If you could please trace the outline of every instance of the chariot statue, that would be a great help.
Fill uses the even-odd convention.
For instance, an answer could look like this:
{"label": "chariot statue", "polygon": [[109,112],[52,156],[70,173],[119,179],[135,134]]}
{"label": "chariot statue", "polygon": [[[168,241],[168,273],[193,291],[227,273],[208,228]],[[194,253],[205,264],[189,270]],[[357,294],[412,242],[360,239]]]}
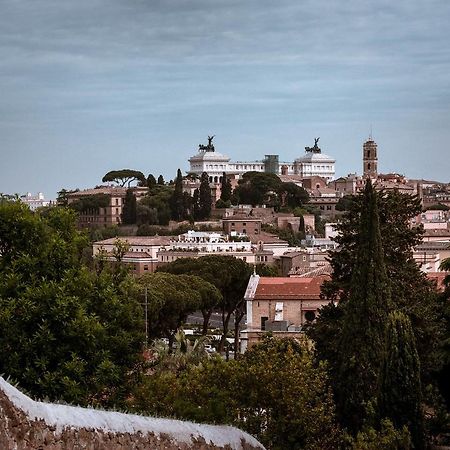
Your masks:
{"label": "chariot statue", "polygon": [[321,153],[321,149],[318,146],[318,142],[320,138],[320,137],[314,139],[315,142],[313,147],[305,147],[305,151],[307,152],[316,153]]}
{"label": "chariot statue", "polygon": [[214,140],[215,135],[209,136],[208,134],[208,143],[207,145],[199,144],[199,151],[212,152],[216,151],[215,150],[213,143],[212,145],[213,138]]}

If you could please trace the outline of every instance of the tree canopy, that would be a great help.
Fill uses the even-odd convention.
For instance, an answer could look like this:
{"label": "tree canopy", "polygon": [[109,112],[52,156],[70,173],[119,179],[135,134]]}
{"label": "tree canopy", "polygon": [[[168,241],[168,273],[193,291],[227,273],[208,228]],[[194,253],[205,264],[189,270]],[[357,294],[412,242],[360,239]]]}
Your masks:
{"label": "tree canopy", "polygon": [[128,169],[123,169],[119,170],[114,170],[110,171],[103,176],[102,182],[114,182],[118,184],[123,187],[127,184],[128,188],[133,181],[137,181],[144,185],[145,185],[147,180],[142,172],[136,170]]}
{"label": "tree canopy", "polygon": [[81,256],[87,241],[86,236],[75,229],[76,216],[73,211],[65,208],[54,208],[46,212],[45,216],[34,214],[20,203],[0,204],[0,348],[0,372],[11,376],[34,395],[41,398],[46,396],[53,400],[61,399],[82,404],[112,404],[124,399],[129,389],[129,378],[140,363],[143,338],[143,314],[140,305],[127,294],[130,281],[127,277],[116,277],[105,268],[96,273],[86,267]]}
{"label": "tree canopy", "polygon": [[[225,342],[229,327],[229,322],[232,314],[236,312],[243,304],[243,299],[251,270],[250,266],[241,260],[230,256],[224,256],[212,255],[195,259],[191,258],[181,258],[158,268],[158,270],[175,274],[189,274],[196,275],[215,286],[220,292],[222,296],[218,305],[217,305],[222,314],[223,329],[223,333],[220,345],[222,351]],[[213,303],[210,308],[202,310],[205,320],[210,317],[212,308],[216,306]]]}
{"label": "tree canopy", "polygon": [[253,172],[246,172],[239,181],[234,193],[234,194],[238,199],[240,204],[250,204],[254,206],[265,204],[268,200],[269,193],[277,193],[282,183],[280,179],[277,175],[271,173]]}

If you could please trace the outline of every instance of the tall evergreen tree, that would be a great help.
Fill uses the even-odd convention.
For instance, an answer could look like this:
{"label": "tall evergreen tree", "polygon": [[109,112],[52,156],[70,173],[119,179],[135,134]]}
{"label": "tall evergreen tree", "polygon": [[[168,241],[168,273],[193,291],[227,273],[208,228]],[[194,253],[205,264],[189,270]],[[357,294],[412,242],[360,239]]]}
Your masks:
{"label": "tall evergreen tree", "polygon": [[182,174],[180,169],[178,169],[177,174],[175,181],[175,188],[172,195],[170,203],[172,219],[179,221],[184,219],[184,202],[182,180],[183,182]]}
{"label": "tall evergreen tree", "polygon": [[123,224],[135,224],[137,216],[136,213],[137,208],[136,205],[136,198],[134,194],[132,189],[127,189],[121,216]]}
{"label": "tall evergreen tree", "polygon": [[158,185],[164,185],[165,183],[163,175],[159,175],[157,182]]}
{"label": "tall evergreen tree", "polygon": [[232,188],[231,183],[225,172],[223,172],[221,184],[221,194],[220,198],[223,202],[227,202],[230,201],[232,192]]}
{"label": "tall evergreen tree", "polygon": [[199,194],[199,190],[198,188],[194,190],[194,191],[192,199],[192,209],[193,219],[196,220],[200,220],[200,211]]}
{"label": "tall evergreen tree", "polygon": [[421,399],[422,401],[420,374],[420,365],[415,343],[415,339],[409,318],[401,312],[392,312],[389,316],[387,324],[385,358],[382,365],[378,403],[380,419],[389,418],[397,429],[401,429],[405,425],[409,428],[415,449],[424,449],[423,422],[421,407]]}
{"label": "tall evergreen tree", "polygon": [[149,190],[152,190],[157,183],[156,178],[152,175],[154,174],[149,174],[147,178],[147,186]]}
{"label": "tall evergreen tree", "polygon": [[206,219],[210,217],[211,211],[211,206],[212,200],[211,191],[208,174],[204,171],[201,176],[200,188],[199,191],[199,213],[200,219]]}
{"label": "tall evergreen tree", "polygon": [[363,425],[370,422],[371,411],[375,406],[380,368],[383,359],[386,321],[390,302],[390,289],[385,266],[381,238],[376,194],[369,179],[364,190],[364,204],[361,215],[356,261],[353,270],[349,296],[343,308],[343,327],[339,342],[338,362],[339,374],[335,385],[338,411],[343,425],[347,426],[353,432],[359,431]]}

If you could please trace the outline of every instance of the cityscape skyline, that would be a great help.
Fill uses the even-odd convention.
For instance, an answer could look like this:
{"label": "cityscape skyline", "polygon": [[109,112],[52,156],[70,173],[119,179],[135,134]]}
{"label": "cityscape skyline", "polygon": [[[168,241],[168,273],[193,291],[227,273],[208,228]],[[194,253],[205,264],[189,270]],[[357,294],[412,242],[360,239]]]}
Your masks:
{"label": "cityscape skyline", "polygon": [[44,192],[46,198],[54,198],[58,189],[87,188],[101,183],[102,176],[111,169],[130,168],[174,179],[178,167],[186,173],[189,159],[208,135],[215,134],[216,150],[235,160],[262,160],[265,154],[280,154],[280,159],[295,160],[319,135],[322,151],[336,158],[336,176],[362,172],[362,146],[372,130],[379,149],[379,172],[397,172],[409,177],[449,182],[449,163],[447,144],[450,140],[450,48],[447,37],[450,4],[442,0],[422,1],[339,2],[282,0],[275,5],[267,1],[218,1],[213,4],[205,0],[158,2],[83,1],[67,4],[49,0],[3,2],[0,23],[1,90],[0,121],[1,148],[0,193]]}

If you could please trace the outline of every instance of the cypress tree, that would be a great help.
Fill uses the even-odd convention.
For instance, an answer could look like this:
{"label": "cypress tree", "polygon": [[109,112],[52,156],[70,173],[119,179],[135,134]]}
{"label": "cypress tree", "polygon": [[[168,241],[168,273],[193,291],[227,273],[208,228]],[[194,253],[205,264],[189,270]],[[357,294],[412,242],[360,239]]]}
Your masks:
{"label": "cypress tree", "polygon": [[206,219],[210,217],[212,200],[211,191],[210,187],[208,174],[204,171],[201,176],[201,179],[199,193],[199,211],[200,219]]}
{"label": "cypress tree", "polygon": [[389,315],[386,333],[386,349],[380,377],[379,402],[380,419],[389,418],[397,429],[401,429],[405,425],[409,428],[415,449],[424,449],[423,420],[421,409],[421,402],[422,396],[421,392],[420,369],[419,357],[416,348],[415,339],[410,320],[406,315],[400,312],[394,312]]}
{"label": "cypress tree", "polygon": [[353,432],[358,432],[364,424],[370,424],[370,419],[374,419],[379,376],[385,347],[385,329],[390,299],[390,289],[385,267],[378,215],[377,196],[369,179],[365,187],[360,223],[356,262],[353,271],[349,296],[343,307],[343,321],[342,330],[338,345],[338,379],[335,386],[338,411],[343,425]]}
{"label": "cypress tree", "polygon": [[232,191],[231,183],[227,176],[225,172],[223,172],[221,184],[221,194],[220,198],[223,202],[227,202],[230,201],[231,197]]}
{"label": "cypress tree", "polygon": [[175,181],[175,188],[172,195],[170,203],[171,209],[171,215],[174,220],[179,221],[184,218],[184,199],[183,197],[182,174],[180,169],[178,169],[177,174]]}
{"label": "cypress tree", "polygon": [[164,175],[159,175],[157,182],[158,185],[164,185],[165,183],[163,176]]}
{"label": "cypress tree", "polygon": [[200,218],[200,213],[199,194],[199,188],[195,189],[193,194],[192,201],[193,219],[195,220],[199,220]]}
{"label": "cypress tree", "polygon": [[123,224],[136,224],[136,209],[137,211],[136,202],[136,198],[134,194],[132,189],[127,189],[121,216]]}
{"label": "cypress tree", "polygon": [[155,178],[152,174],[149,174],[147,178],[147,186],[149,190],[152,190],[157,183],[156,179]]}

